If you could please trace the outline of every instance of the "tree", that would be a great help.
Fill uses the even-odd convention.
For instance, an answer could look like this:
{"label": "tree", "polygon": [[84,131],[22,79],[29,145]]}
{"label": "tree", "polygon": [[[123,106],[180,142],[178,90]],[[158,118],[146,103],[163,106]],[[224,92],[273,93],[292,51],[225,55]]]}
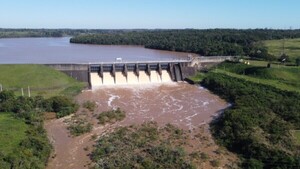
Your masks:
{"label": "tree", "polygon": [[274,55],[270,54],[266,54],[264,57],[265,60],[271,62],[276,60],[276,57]]}
{"label": "tree", "polygon": [[5,90],[1,92],[0,93],[0,103],[2,103],[8,100],[14,99],[15,97],[14,93],[12,92],[14,91],[9,91]]}
{"label": "tree", "polygon": [[299,66],[300,66],[300,57],[296,58],[296,65]]}
{"label": "tree", "polygon": [[289,56],[286,54],[284,53],[280,56],[279,61],[284,62],[288,62],[289,60]]}

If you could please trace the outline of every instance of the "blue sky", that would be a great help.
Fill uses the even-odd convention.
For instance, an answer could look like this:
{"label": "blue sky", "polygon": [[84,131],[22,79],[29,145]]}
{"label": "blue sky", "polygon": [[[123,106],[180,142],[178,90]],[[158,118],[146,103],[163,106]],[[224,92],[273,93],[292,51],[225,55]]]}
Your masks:
{"label": "blue sky", "polygon": [[300,0],[0,0],[0,28],[94,28],[98,29],[145,28],[174,28],[193,28],[197,29],[214,28],[264,28],[287,29],[291,28],[296,29],[300,28]]}

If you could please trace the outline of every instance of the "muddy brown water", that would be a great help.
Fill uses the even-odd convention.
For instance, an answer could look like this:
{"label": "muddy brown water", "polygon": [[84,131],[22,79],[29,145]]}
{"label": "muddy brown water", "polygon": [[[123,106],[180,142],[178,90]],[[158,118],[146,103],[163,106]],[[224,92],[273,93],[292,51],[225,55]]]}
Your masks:
{"label": "muddy brown water", "polygon": [[[202,87],[190,85],[182,82],[183,83],[171,83],[159,85],[127,86],[110,88],[108,87],[99,89],[95,91],[84,91],[75,98],[80,104],[87,100],[91,100],[96,102],[98,107],[95,113],[87,113],[82,108],[77,114],[87,114],[89,120],[94,124],[94,128],[92,132],[75,138],[69,136],[66,126],[63,119],[54,120],[46,122],[45,126],[48,132],[49,137],[53,144],[55,151],[54,155],[50,160],[47,169],[75,169],[87,168],[90,161],[88,156],[94,143],[90,136],[95,134],[100,136],[111,131],[117,126],[126,126],[134,124],[140,124],[149,121],[156,121],[159,125],[163,125],[170,123],[183,129],[192,131],[202,125],[206,125],[221,111],[229,105],[226,102]],[[95,117],[100,112],[117,108],[119,107],[126,112],[126,118],[122,121],[111,125],[99,126]],[[83,149],[88,147],[88,151]]]}
{"label": "muddy brown water", "polygon": [[94,45],[74,44],[70,43],[70,37],[64,37],[62,38],[14,38],[0,39],[0,64],[22,64],[26,63],[39,64],[62,63],[78,63],[101,62],[111,62],[120,57],[123,58],[123,61],[158,61],[178,59],[186,59],[189,53],[177,52],[165,51],[159,50],[147,49],[142,46],[102,45]]}

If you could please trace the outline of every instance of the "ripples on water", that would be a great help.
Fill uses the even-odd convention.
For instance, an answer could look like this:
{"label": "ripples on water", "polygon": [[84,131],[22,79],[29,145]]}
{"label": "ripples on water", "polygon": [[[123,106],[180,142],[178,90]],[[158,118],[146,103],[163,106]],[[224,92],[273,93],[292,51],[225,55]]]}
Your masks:
{"label": "ripples on water", "polygon": [[172,83],[160,85],[155,85],[116,87],[107,87],[94,91],[86,91],[79,96],[78,100],[93,100],[97,102],[98,106],[102,111],[112,109],[119,107],[127,112],[127,117],[123,123],[128,124],[135,123],[139,124],[148,121],[156,121],[160,124],[172,123],[185,129],[192,129],[204,123],[208,123],[218,111],[227,107],[227,103],[219,98],[219,97],[212,94],[204,88],[190,85],[182,82],[183,83]]}
{"label": "ripples on water", "polygon": [[173,52],[157,50],[147,49],[141,46],[99,45],[95,45],[73,44],[69,43],[70,37],[65,37],[63,38],[18,38],[0,39],[0,63],[45,63],[78,63],[101,62],[110,62],[115,61],[115,58],[119,57],[123,58],[123,61],[155,61],[162,60],[185,59],[187,58],[188,53]]}

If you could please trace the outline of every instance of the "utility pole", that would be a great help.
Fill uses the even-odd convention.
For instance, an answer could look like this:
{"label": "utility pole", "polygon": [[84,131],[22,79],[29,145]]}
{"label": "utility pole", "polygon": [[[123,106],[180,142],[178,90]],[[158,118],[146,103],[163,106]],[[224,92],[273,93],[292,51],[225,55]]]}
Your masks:
{"label": "utility pole", "polygon": [[285,38],[284,37],[283,42],[282,46],[283,44],[282,48],[283,52],[282,50],[282,55],[286,54],[285,53]]}
{"label": "utility pole", "polygon": [[30,88],[28,85],[28,96],[31,97]]}
{"label": "utility pole", "polygon": [[22,87],[21,90],[22,96],[24,96],[24,92]]}

